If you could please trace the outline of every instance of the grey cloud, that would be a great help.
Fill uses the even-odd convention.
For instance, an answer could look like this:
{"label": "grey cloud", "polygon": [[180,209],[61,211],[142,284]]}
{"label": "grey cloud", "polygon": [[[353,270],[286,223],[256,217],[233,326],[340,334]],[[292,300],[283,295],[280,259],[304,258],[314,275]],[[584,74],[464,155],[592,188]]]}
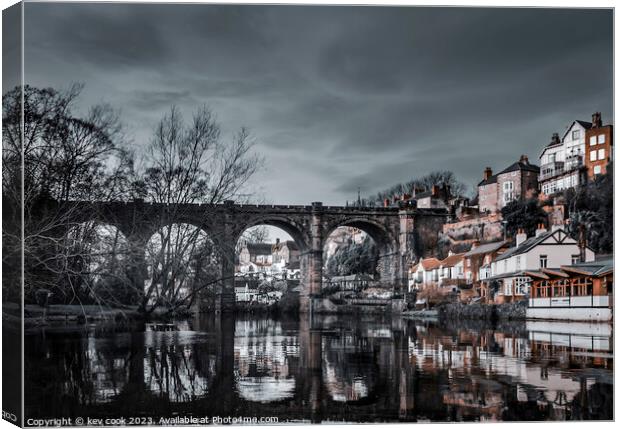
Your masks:
{"label": "grey cloud", "polygon": [[257,149],[270,159],[269,171],[257,178],[256,188],[264,188],[267,200],[285,203],[306,203],[313,198],[335,203],[353,198],[359,185],[367,194],[436,169],[451,169],[470,186],[478,182],[483,166],[502,167],[526,152],[534,161],[553,131],[561,131],[573,118],[588,119],[593,110],[602,110],[605,120],[612,122],[613,20],[612,10],[500,8],[352,7],[108,4],[58,4],[28,3],[26,25],[27,76],[39,85],[63,85],[75,80],[85,81],[84,103],[105,100],[122,109],[140,141],[150,134],[150,126],[175,103],[187,114],[203,103],[212,107],[228,133],[247,125],[258,140]]}

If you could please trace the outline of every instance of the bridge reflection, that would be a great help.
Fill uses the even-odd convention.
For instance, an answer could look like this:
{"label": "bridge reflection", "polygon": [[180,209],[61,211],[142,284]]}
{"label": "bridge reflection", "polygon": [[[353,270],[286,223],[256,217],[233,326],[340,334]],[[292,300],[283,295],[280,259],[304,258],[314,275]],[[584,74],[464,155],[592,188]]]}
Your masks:
{"label": "bridge reflection", "polygon": [[611,331],[599,331],[589,344],[582,336],[570,344],[559,332],[566,327],[520,325],[493,329],[475,324],[449,327],[431,323],[418,324],[397,319],[334,318],[290,320],[212,317],[177,323],[177,331],[104,332],[93,328],[78,332],[49,329],[30,334],[26,339],[26,412],[29,417],[70,416],[160,416],[183,415],[206,416],[275,416],[284,421],[427,421],[612,419],[613,357],[610,348]]}

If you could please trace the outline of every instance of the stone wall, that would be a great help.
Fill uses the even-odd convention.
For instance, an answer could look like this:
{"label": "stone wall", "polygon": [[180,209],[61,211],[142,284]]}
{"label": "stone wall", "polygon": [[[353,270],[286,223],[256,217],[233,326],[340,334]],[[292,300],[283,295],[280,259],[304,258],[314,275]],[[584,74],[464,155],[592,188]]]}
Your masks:
{"label": "stone wall", "polygon": [[492,321],[525,320],[526,316],[527,301],[521,301],[516,303],[496,304],[467,304],[456,303],[444,304],[437,307],[440,318],[446,320],[456,320],[467,319]]}

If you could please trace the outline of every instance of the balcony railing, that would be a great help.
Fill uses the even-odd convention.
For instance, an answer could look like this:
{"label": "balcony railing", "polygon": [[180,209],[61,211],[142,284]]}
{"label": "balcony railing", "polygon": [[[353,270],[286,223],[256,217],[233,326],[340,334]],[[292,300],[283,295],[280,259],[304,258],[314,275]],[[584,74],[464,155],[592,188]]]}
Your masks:
{"label": "balcony railing", "polygon": [[565,161],[557,161],[541,165],[539,180],[540,181],[561,175],[580,168],[583,164],[583,157],[580,155],[575,155],[567,157]]}

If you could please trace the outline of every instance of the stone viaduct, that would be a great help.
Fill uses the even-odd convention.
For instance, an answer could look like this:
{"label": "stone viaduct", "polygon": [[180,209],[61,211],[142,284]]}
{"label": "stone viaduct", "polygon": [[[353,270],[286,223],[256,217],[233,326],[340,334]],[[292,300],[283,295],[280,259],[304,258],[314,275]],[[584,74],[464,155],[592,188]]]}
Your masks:
{"label": "stone viaduct", "polygon": [[165,225],[183,223],[193,225],[205,231],[214,243],[222,257],[222,283],[217,305],[224,311],[234,307],[234,272],[235,246],[242,233],[248,228],[259,225],[269,225],[281,228],[293,238],[299,247],[301,254],[300,266],[302,291],[300,296],[302,311],[311,311],[312,298],[321,292],[322,282],[323,248],[327,238],[337,228],[343,226],[355,227],[369,234],[375,242],[379,251],[378,269],[381,282],[401,292],[406,286],[408,264],[421,256],[425,250],[433,246],[426,242],[434,239],[449,214],[444,210],[419,209],[414,206],[393,207],[389,208],[325,206],[319,201],[307,206],[295,205],[243,205],[228,201],[222,204],[169,204],[149,203],[138,200],[130,202],[119,202],[71,203],[78,221],[96,221],[117,227],[123,233],[135,255],[137,267],[143,265],[145,269],[136,271],[146,273],[144,250],[149,239],[156,231]]}

